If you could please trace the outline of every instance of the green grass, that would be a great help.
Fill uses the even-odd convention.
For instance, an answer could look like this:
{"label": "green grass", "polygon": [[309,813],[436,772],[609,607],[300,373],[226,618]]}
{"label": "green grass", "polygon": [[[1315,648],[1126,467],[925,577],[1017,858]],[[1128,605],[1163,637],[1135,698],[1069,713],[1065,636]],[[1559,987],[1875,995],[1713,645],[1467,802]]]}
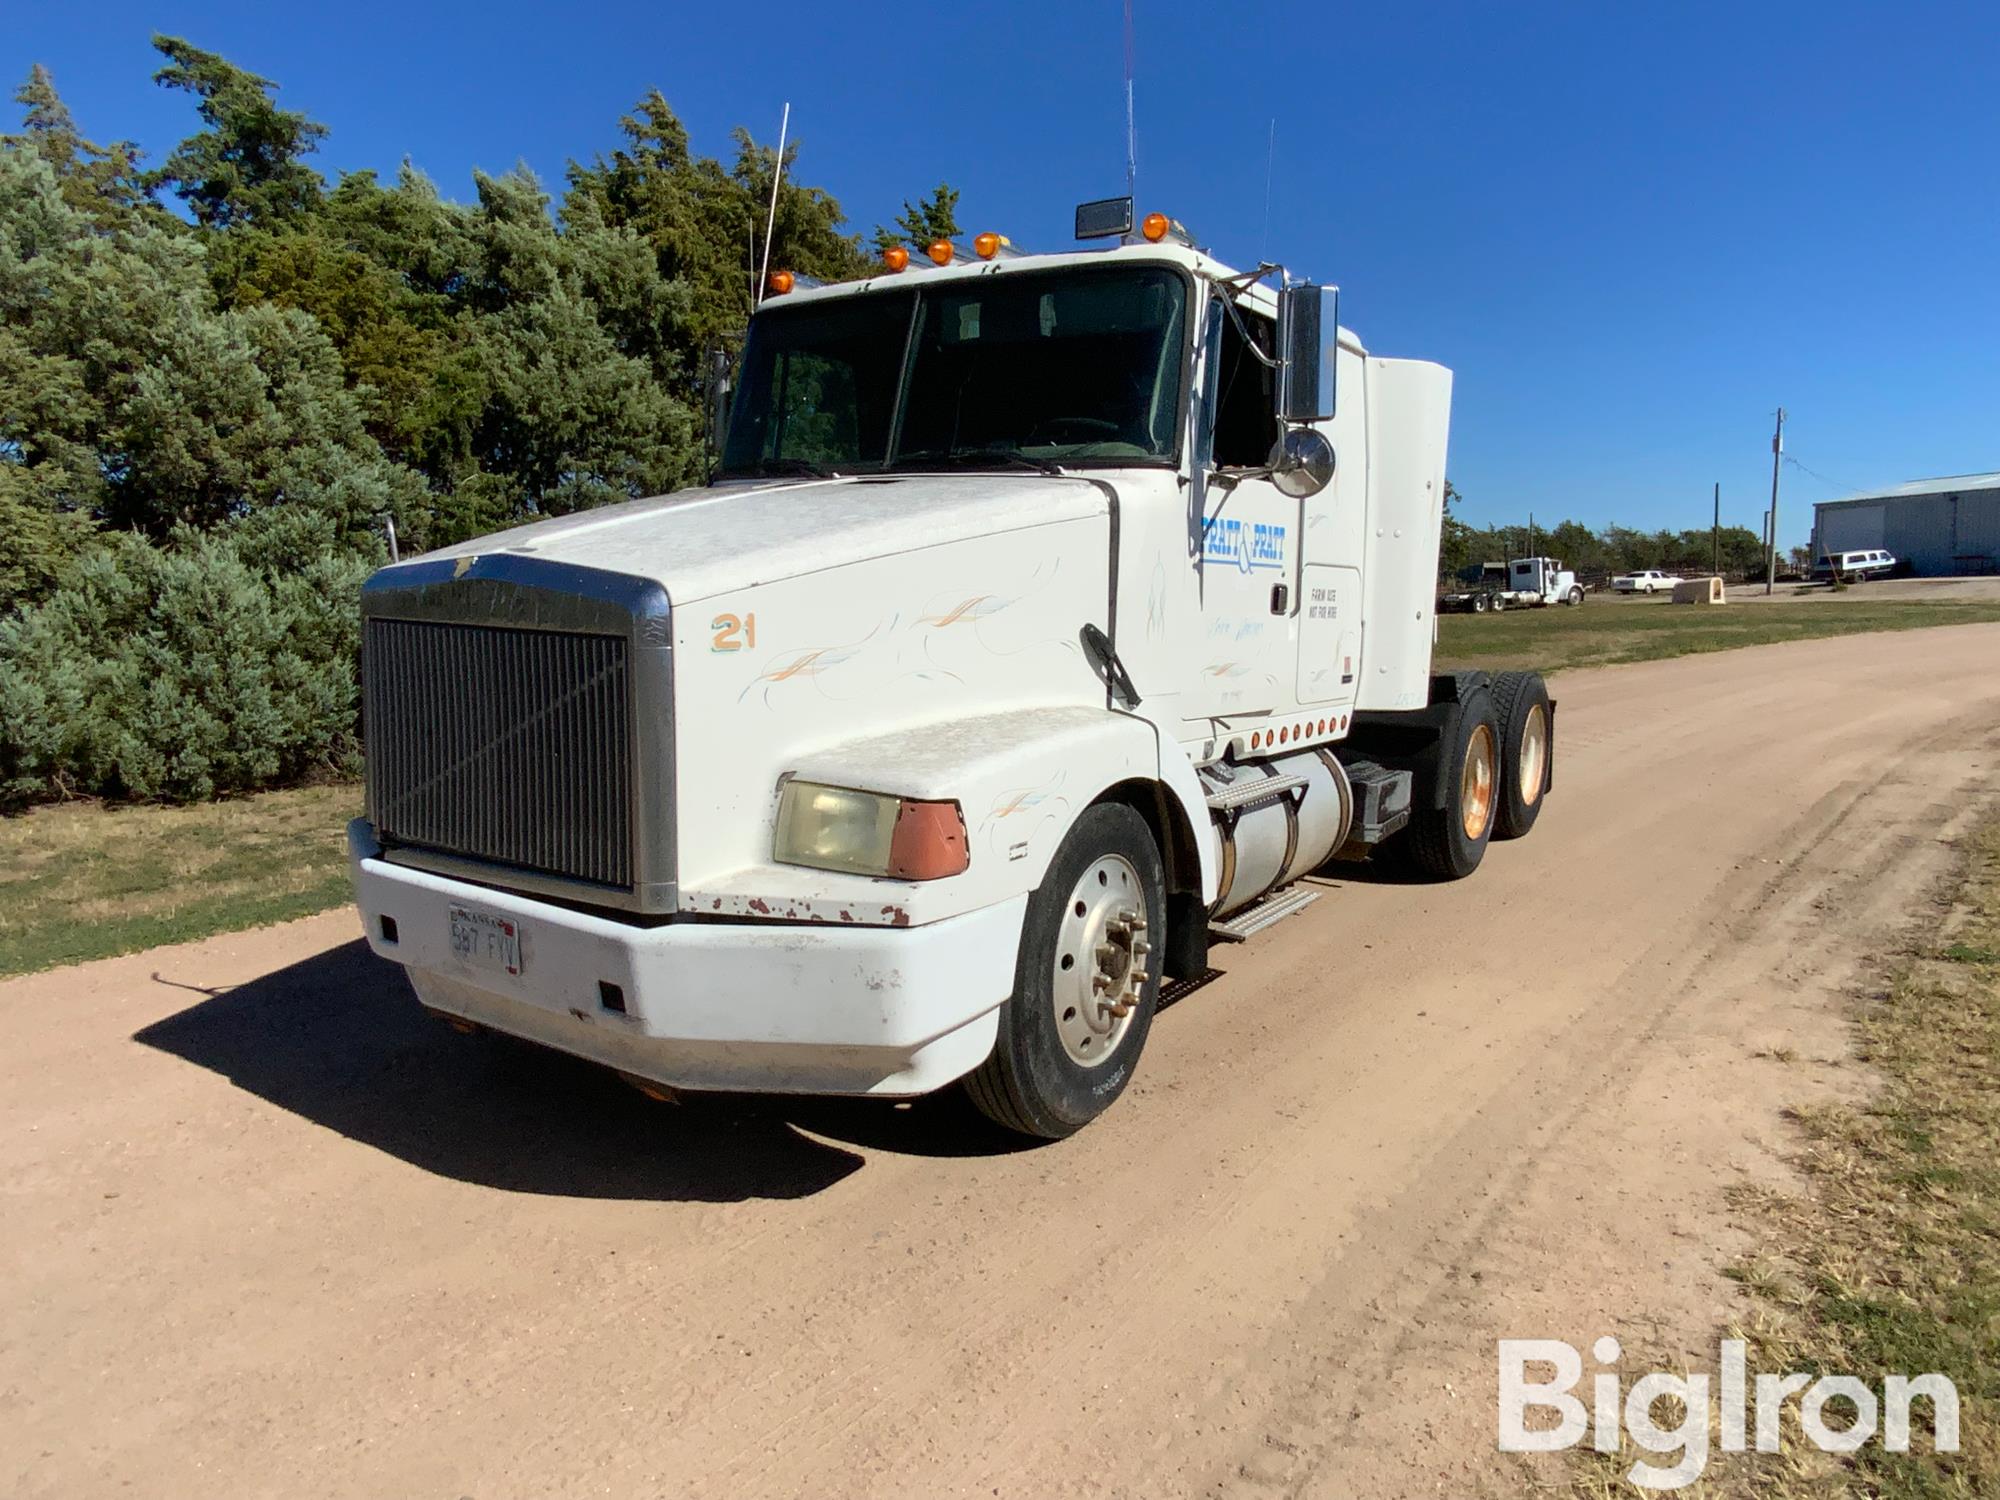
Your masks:
{"label": "green grass", "polygon": [[1555,607],[1498,614],[1441,616],[1437,663],[1440,669],[1518,667],[1550,672],[1568,668],[1645,661],[1791,640],[1985,621],[2000,621],[2000,601],[1864,602],[1843,600],[1691,606],[1594,598],[1577,608]]}
{"label": "green grass", "polygon": [[28,972],[298,917],[343,903],[349,893],[343,828],[360,809],[361,789],[352,783],[267,793],[198,807],[107,807],[92,803],[52,806],[0,821],[0,976]]}
{"label": "green grass", "polygon": [[[1885,1375],[1942,1372],[1960,1395],[1960,1452],[1930,1452],[1928,1402],[1915,1408],[1911,1451],[1895,1455],[1873,1441],[1847,1457],[1821,1454],[1802,1436],[1788,1404],[1780,1455],[1716,1455],[1698,1484],[1682,1492],[1693,1500],[1825,1500],[1853,1496],[1919,1500],[2000,1496],[2000,822],[1971,838],[1966,875],[1941,939],[1905,959],[1856,1016],[1858,1051],[1880,1084],[1866,1103],[1816,1105],[1791,1112],[1805,1141],[1794,1162],[1805,1179],[1796,1193],[1743,1184],[1729,1198],[1754,1248],[1726,1272],[1743,1288],[1747,1313],[1727,1336],[1745,1338],[1751,1371],[1852,1374],[1879,1391]],[[1570,1472],[1567,1493],[1577,1497],[1639,1496],[1623,1476],[1630,1453],[1615,1458],[1580,1457]]]}
{"label": "green grass", "polygon": [[1971,840],[1969,871],[1956,909],[1954,941],[1911,960],[1858,1019],[1861,1057],[1885,1080],[1881,1093],[1865,1107],[1829,1106],[1797,1112],[1809,1143],[1800,1161],[1808,1189],[1798,1197],[1748,1189],[1740,1205],[1762,1234],[1757,1253],[1733,1271],[1758,1304],[1749,1332],[1752,1368],[1849,1371],[1871,1381],[1889,1372],[1941,1371],[1953,1379],[1961,1398],[1961,1452],[1891,1454],[1869,1444],[1840,1469],[1777,1494],[1863,1493],[1888,1497],[2000,1495],[2000,1135],[2000,823]]}

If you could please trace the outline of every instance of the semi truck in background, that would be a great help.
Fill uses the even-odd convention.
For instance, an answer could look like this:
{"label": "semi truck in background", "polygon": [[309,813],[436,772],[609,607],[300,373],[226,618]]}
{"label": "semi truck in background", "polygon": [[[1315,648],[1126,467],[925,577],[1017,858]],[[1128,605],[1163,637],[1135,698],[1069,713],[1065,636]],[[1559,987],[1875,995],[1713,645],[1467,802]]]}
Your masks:
{"label": "semi truck in background", "polygon": [[962,1080],[978,1107],[1011,1130],[1061,1138],[1103,1112],[1131,1082],[1166,980],[1204,975],[1213,943],[1242,940],[1314,899],[1300,878],[1331,860],[1389,859],[1431,880],[1469,876],[1494,840],[1528,832],[1552,783],[1555,706],[1535,674],[1433,673],[1434,601],[1451,379],[1440,365],[1375,356],[1337,319],[1334,289],[1218,262],[1169,220],[1118,198],[1078,209],[1079,252],[1020,254],[997,235],[888,251],[879,274],[832,287],[776,271],[748,330],[714,481],[700,488],[552,519],[387,566],[363,590],[367,813],[349,829],[358,903],[373,951],[402,965],[432,1011],[598,1061],[648,1088],[915,1096]]}
{"label": "semi truck in background", "polygon": [[1479,577],[1464,588],[1440,593],[1437,604],[1441,612],[1468,613],[1500,612],[1510,608],[1535,608],[1558,604],[1573,607],[1583,604],[1585,592],[1572,571],[1565,568],[1560,560],[1546,557],[1518,558],[1504,564],[1488,561],[1479,571]]}

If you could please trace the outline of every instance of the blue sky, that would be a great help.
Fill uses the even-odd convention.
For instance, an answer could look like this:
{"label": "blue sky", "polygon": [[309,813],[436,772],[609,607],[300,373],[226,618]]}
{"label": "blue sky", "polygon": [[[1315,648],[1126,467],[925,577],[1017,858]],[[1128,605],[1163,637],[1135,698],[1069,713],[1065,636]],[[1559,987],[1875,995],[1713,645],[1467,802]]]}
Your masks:
{"label": "blue sky", "polygon": [[[1378,353],[1435,358],[1457,371],[1451,472],[1474,524],[1563,518],[1650,527],[1706,525],[1711,482],[1722,482],[1725,518],[1756,528],[1768,498],[1772,410],[1786,406],[1791,464],[1784,469],[1783,540],[1804,541],[1813,500],[1918,476],[2000,468],[2000,7],[1989,3],[1198,5],[1136,0],[1140,212],[1164,208],[1224,257],[1251,263],[1265,246],[1266,139],[1277,121],[1269,257],[1343,286],[1343,314]],[[961,220],[1035,248],[1067,248],[1074,202],[1123,191],[1122,21],[1119,0],[1023,5],[589,5],[348,3],[321,7],[103,0],[90,6],[18,5],[6,23],[7,76],[45,61],[88,134],[135,137],[156,159],[195,125],[187,100],[151,86],[150,31],[178,32],[282,83],[282,99],[332,126],[319,165],[393,172],[406,153],[455,197],[470,194],[470,170],[526,163],[557,187],[566,161],[613,145],[616,118],[650,85],[663,89],[705,152],[726,156],[733,124],[771,139],[789,99],[804,179],[833,191],[862,230],[941,179],[962,189]]]}

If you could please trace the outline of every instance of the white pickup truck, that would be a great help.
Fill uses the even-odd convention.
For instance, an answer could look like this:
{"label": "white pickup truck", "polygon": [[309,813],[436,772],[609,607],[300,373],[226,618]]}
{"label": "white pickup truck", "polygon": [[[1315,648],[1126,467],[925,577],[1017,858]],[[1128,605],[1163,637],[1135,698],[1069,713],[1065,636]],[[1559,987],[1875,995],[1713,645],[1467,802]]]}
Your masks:
{"label": "white pickup truck", "polygon": [[1211,942],[1240,939],[1313,898],[1297,880],[1332,857],[1394,856],[1431,879],[1468,875],[1494,837],[1526,832],[1551,781],[1554,706],[1533,673],[1432,675],[1430,656],[1451,375],[1436,364],[1373,357],[1335,317],[1333,291],[1223,266],[1158,214],[1133,229],[1129,199],[1079,209],[1079,235],[1108,232],[1111,249],[1020,256],[994,236],[891,254],[879,275],[835,287],[777,274],[748,331],[718,474],[708,487],[549,520],[385,567],[363,591],[367,815],[349,830],[361,915],[373,950],[406,966],[421,1003],[461,1025],[489,1027],[598,1061],[646,1087],[913,1096],[964,1079],[978,1105],[1013,1130],[1057,1138],[1100,1113],[1131,1080],[1166,977],[1203,974]]}

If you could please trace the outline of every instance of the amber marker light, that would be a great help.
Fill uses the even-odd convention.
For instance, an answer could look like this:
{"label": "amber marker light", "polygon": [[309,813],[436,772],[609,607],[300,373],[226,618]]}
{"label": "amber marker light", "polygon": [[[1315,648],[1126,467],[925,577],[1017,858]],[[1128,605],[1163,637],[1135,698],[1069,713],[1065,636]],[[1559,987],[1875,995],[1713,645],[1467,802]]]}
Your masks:
{"label": "amber marker light", "polygon": [[993,259],[1006,242],[1002,236],[992,232],[983,232],[974,239],[974,247],[977,254],[981,259]]}
{"label": "amber marker light", "polygon": [[909,263],[909,250],[902,246],[890,246],[883,251],[883,261],[890,272],[900,272],[906,269]]}
{"label": "amber marker light", "polygon": [[927,253],[932,262],[939,266],[948,266],[955,258],[955,248],[950,240],[941,237],[932,241],[927,248]]}
{"label": "amber marker light", "polygon": [[963,872],[969,866],[969,849],[964,821],[956,801],[920,801],[903,799],[891,836],[887,874],[893,879],[924,880],[943,878]]}
{"label": "amber marker light", "polygon": [[1143,236],[1150,242],[1158,242],[1164,238],[1170,227],[1170,221],[1164,213],[1154,212],[1146,216],[1141,225]]}
{"label": "amber marker light", "polygon": [[774,295],[782,295],[791,292],[795,284],[794,273],[788,270],[779,270],[771,273],[767,284],[769,292]]}

